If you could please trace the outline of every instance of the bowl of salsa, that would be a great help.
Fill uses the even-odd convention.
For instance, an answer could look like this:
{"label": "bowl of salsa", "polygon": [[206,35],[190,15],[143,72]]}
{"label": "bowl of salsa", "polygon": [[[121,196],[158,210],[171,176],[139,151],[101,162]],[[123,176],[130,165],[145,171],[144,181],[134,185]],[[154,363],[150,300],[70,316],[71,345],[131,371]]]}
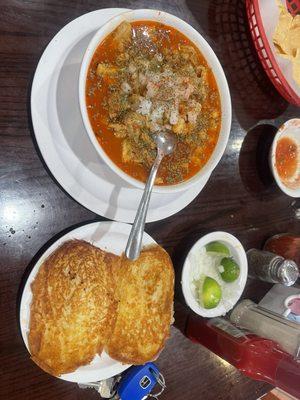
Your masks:
{"label": "bowl of salsa", "polygon": [[223,70],[214,52],[202,36],[193,28],[185,22],[170,14],[155,10],[133,10],[119,15],[100,28],[89,43],[82,62],[79,81],[79,98],[82,117],[88,135],[97,152],[113,171],[133,186],[143,188],[156,155],[155,136],[161,130],[171,131],[176,137],[177,145],[175,151],[170,155],[165,157],[158,172],[154,188],[155,192],[171,192],[185,190],[197,183],[205,176],[210,175],[222,156],[229,137],[231,122],[231,104],[228,86]]}
{"label": "bowl of salsa", "polygon": [[276,134],[271,148],[270,157],[270,166],[277,184],[283,192],[292,197],[300,197],[300,119],[291,119],[281,126]]}

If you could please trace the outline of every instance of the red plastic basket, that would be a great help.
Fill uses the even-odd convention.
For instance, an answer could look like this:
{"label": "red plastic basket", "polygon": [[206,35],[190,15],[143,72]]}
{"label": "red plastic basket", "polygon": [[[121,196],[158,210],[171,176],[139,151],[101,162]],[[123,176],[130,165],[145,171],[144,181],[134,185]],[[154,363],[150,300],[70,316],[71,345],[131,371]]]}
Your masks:
{"label": "red plastic basket", "polygon": [[[259,0],[246,0],[246,7],[250,29],[254,44],[261,62],[268,76],[278,91],[289,103],[300,106],[300,98],[295,91],[294,91],[285,78],[279,66],[276,61],[265,33],[259,8]],[[292,14],[296,14],[300,8],[300,0],[287,0],[288,9],[292,11]]]}
{"label": "red plastic basket", "polygon": [[300,0],[286,0],[286,4],[289,11],[293,16],[298,15],[296,14],[300,13]]}

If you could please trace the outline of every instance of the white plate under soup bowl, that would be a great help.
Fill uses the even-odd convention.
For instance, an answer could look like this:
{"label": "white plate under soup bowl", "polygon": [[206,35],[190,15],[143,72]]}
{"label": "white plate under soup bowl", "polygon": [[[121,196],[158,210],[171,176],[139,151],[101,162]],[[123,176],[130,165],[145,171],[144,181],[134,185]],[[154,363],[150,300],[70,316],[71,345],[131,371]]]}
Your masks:
{"label": "white plate under soup bowl", "polygon": [[[229,233],[220,231],[218,232],[213,232],[202,237],[195,243],[189,252],[184,263],[182,274],[182,282],[181,280],[183,294],[187,305],[197,314],[203,317],[211,318],[224,315],[233,308],[239,299],[245,287],[248,274],[248,265],[245,251],[242,245],[238,239]],[[197,259],[207,244],[214,241],[218,241],[226,245],[230,249],[230,254],[240,267],[240,273],[238,279],[231,283],[227,283],[222,280],[217,268],[207,271],[207,267],[204,272],[205,275],[215,279],[221,284],[223,293],[225,300],[222,298],[218,306],[212,309],[206,309],[200,305],[196,299],[192,289],[193,275],[193,271],[199,264]]]}
{"label": "white plate under soup bowl", "polygon": [[102,148],[97,140],[89,120],[86,102],[86,80],[89,66],[92,58],[99,44],[114,30],[125,20],[130,22],[144,20],[156,21],[172,27],[183,33],[186,36],[198,47],[212,70],[216,80],[221,100],[221,127],[218,141],[214,150],[209,160],[201,170],[188,180],[178,184],[167,186],[154,186],[154,191],[160,193],[167,193],[176,192],[189,189],[193,185],[198,184],[204,176],[210,175],[220,160],[225,150],[229,136],[231,124],[231,103],[230,94],[226,78],[220,62],[212,49],[205,39],[190,25],[179,18],[168,13],[156,10],[142,9],[123,13],[113,18],[100,28],[93,37],[88,46],[82,61],[79,80],[79,100],[82,117],[88,135],[93,145],[100,156],[116,174],[132,185],[142,189],[144,188],[144,184],[121,170],[110,158]]}

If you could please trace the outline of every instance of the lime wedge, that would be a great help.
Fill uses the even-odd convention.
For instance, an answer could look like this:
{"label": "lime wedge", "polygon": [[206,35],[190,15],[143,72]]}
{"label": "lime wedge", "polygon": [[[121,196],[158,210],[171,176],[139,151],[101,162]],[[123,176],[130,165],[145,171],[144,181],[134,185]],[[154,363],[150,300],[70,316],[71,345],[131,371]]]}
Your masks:
{"label": "lime wedge", "polygon": [[232,282],[236,280],[239,277],[240,271],[239,265],[231,258],[230,257],[226,257],[221,260],[220,266],[221,264],[223,271],[222,273],[221,271],[221,276],[224,281],[227,282]]}
{"label": "lime wedge", "polygon": [[218,241],[214,241],[209,243],[205,246],[207,252],[213,252],[222,254],[228,256],[230,256],[230,252],[228,247],[222,243]]}
{"label": "lime wedge", "polygon": [[206,276],[203,283],[202,290],[202,300],[204,308],[209,309],[215,308],[219,303],[221,299],[222,295],[221,287],[215,279]]}

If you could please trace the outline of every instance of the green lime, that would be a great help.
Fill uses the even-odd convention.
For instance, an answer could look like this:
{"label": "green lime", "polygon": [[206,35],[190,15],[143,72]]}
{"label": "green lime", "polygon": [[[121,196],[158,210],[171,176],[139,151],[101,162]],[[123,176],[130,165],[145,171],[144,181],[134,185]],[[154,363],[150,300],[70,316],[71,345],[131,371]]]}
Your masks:
{"label": "green lime", "polygon": [[209,243],[205,246],[207,252],[213,252],[223,254],[227,256],[230,256],[230,252],[228,247],[222,243],[218,241],[214,241]]}
{"label": "green lime", "polygon": [[230,257],[226,257],[222,259],[220,264],[223,268],[223,272],[221,272],[221,276],[224,281],[227,282],[232,282],[236,280],[239,277],[240,271],[239,265],[231,258]]}
{"label": "green lime", "polygon": [[204,308],[209,309],[215,308],[219,303],[221,299],[222,295],[221,287],[215,279],[206,276],[203,283],[202,290],[202,300]]}

